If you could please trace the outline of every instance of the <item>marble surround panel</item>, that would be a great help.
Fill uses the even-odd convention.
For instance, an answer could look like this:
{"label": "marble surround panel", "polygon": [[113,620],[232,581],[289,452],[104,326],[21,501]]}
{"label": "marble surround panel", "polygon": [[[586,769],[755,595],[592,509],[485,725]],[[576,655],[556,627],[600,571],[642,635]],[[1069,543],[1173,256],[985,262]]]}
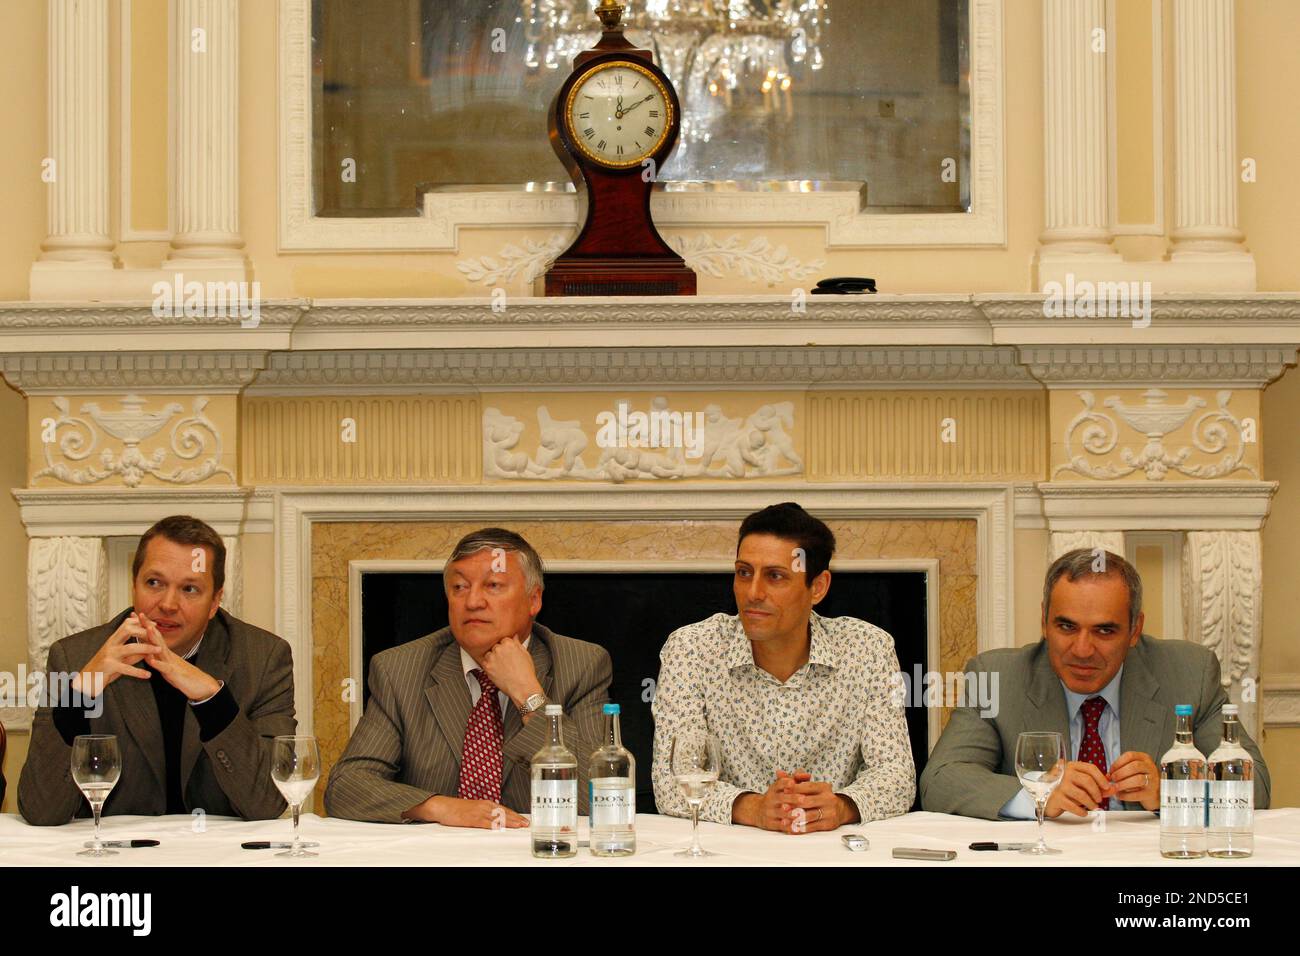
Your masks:
{"label": "marble surround panel", "polygon": [[[356,678],[356,693],[360,693],[361,675],[350,674],[348,565],[351,560],[444,560],[459,537],[485,524],[481,521],[313,522],[311,537],[311,616],[314,732],[319,741],[323,765],[321,795],[331,767],[343,751],[349,736],[349,705],[344,692],[348,677]],[[967,519],[850,519],[827,521],[837,538],[837,559],[936,558],[939,563],[939,660],[929,666],[944,671],[959,671],[977,651],[977,522]],[[510,522],[510,527],[530,541],[546,561],[578,560],[669,561],[732,560],[735,550],[736,521],[687,519],[614,521],[527,520]]]}

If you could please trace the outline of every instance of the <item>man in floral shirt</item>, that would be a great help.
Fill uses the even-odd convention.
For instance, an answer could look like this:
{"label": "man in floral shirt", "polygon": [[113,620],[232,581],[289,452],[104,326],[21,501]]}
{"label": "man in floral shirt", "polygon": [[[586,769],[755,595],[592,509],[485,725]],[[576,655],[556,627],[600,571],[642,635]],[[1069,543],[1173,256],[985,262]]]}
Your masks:
{"label": "man in floral shirt", "polygon": [[701,820],[749,825],[789,833],[813,832],[907,813],[915,795],[915,774],[903,708],[891,690],[898,667],[892,636],[874,625],[851,617],[823,618],[812,610],[828,593],[835,542],[831,529],[792,502],[754,512],[741,524],[733,585],[738,615],[719,614],[672,632],[664,646],[653,708],[655,723],[653,782],[659,812],[676,816],[689,816],[689,808],[673,778],[669,755],[674,735],[708,733],[720,740],[723,771],[699,810]]}

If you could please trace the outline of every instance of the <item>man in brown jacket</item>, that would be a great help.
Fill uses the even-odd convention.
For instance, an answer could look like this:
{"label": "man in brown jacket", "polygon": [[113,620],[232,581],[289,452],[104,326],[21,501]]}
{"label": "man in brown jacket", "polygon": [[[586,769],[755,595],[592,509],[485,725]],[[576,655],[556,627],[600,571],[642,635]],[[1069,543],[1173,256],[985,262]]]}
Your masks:
{"label": "man in brown jacket", "polygon": [[[90,733],[117,735],[122,774],[103,807],[103,814],[203,813],[260,820],[280,816],[286,805],[270,777],[272,737],[296,732],[291,648],[283,639],[237,619],[220,608],[225,569],[225,545],[213,528],[195,518],[173,515],[158,522],[142,536],[133,561],[133,605],[105,624],[64,638],[51,646],[46,667],[47,697],[35,715],[29,752],[18,786],[18,807],[27,822],[37,825],[59,825],[90,812],[70,773],[74,737]],[[75,675],[65,684],[59,675]]]}

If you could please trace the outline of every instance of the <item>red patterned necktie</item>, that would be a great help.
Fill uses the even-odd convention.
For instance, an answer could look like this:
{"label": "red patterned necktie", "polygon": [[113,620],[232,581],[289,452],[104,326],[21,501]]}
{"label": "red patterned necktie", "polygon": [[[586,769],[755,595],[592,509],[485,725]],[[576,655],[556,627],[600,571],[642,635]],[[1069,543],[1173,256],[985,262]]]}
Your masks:
{"label": "red patterned necktie", "polygon": [[470,673],[478,679],[482,692],[468,719],[464,740],[458,790],[458,797],[465,799],[500,801],[502,781],[502,751],[503,727],[497,689],[491,680],[482,670],[474,669]]}
{"label": "red patterned necktie", "polygon": [[[1081,707],[1084,721],[1084,732],[1078,756],[1078,761],[1091,763],[1097,767],[1103,775],[1107,773],[1108,765],[1104,749],[1099,732],[1100,717],[1106,706],[1106,701],[1100,697],[1091,697],[1084,701]],[[1099,808],[1103,810],[1109,810],[1109,797],[1105,797],[1100,801]]]}

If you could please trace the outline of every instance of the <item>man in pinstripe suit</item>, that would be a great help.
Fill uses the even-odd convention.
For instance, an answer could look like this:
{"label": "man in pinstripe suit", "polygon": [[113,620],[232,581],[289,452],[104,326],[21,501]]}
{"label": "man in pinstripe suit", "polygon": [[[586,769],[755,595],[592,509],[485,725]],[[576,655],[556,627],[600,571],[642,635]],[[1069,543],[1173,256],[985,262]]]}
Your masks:
{"label": "man in pinstripe suit", "polygon": [[587,756],[599,746],[613,665],[606,650],[596,645],[555,634],[534,620],[541,607],[543,583],[540,557],[522,536],[496,527],[467,534],[456,546],[444,570],[450,627],[375,655],[370,664],[368,704],[343,755],[330,774],[324,802],[330,816],[374,822],[437,822],[445,825],[492,828],[526,826],[531,797],[530,759],[547,742],[547,725],[540,712],[547,702],[563,705],[565,746],[578,757],[580,815],[588,812]]}

